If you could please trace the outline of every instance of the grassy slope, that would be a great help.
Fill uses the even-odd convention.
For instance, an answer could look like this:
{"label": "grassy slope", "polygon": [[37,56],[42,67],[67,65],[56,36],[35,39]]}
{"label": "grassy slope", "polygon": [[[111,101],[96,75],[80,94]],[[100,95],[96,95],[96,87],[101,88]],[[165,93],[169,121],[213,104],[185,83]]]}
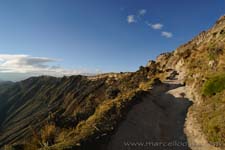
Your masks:
{"label": "grassy slope", "polygon": [[[98,138],[104,138],[113,131],[119,122],[124,116],[130,107],[141,100],[139,96],[143,96],[144,91],[148,90],[153,82],[155,68],[148,68],[142,67],[136,72],[122,75],[120,74],[118,78],[112,78],[106,77],[93,80],[90,80],[85,77],[79,76],[59,78],[46,77],[32,78],[19,83],[13,86],[6,92],[0,95],[0,99],[6,102],[5,109],[1,110],[1,114],[8,114],[2,125],[5,131],[11,127],[17,127],[0,136],[0,140],[6,143],[19,143],[13,146],[17,148],[22,146],[25,149],[36,149],[43,148],[62,149],[74,147],[82,147],[86,145],[94,145],[99,142]],[[25,133],[21,134],[21,133],[24,129]],[[24,124],[30,125],[23,127]],[[7,113],[6,110],[12,110]],[[19,120],[15,124],[15,120]]]}
{"label": "grassy slope", "polygon": [[[199,106],[197,110],[198,115],[197,117],[199,120],[202,126],[203,131],[207,137],[209,142],[212,143],[221,143],[218,145],[224,145],[225,143],[225,108],[225,103],[224,99],[225,91],[225,74],[224,76],[225,71],[223,67],[223,62],[225,59],[224,51],[225,53],[225,47],[222,47],[221,52],[223,53],[219,54],[214,54],[212,58],[212,54],[208,51],[202,52],[206,54],[204,55],[207,56],[207,52],[208,53],[208,57],[203,57],[198,58],[198,61],[201,61],[203,67],[196,69],[190,69],[191,72],[197,74],[202,74],[197,79],[195,82],[196,86],[196,90],[199,91],[200,95],[202,95],[202,101],[203,99],[202,105]],[[210,67],[207,63],[212,60],[216,62],[216,66],[214,68]],[[221,43],[217,41],[214,41],[214,46],[220,45]],[[206,65],[204,65],[204,61],[205,63]]]}
{"label": "grassy slope", "polygon": [[[196,116],[201,124],[203,131],[207,138],[210,143],[219,143],[217,146],[225,145],[225,98],[225,31],[225,24],[221,25],[216,25],[213,29],[208,31],[207,37],[198,45],[195,44],[195,40],[193,43],[189,43],[189,48],[183,48],[181,53],[178,52],[178,57],[184,59],[184,66],[186,69],[186,80],[187,84],[194,88],[195,92],[199,97],[200,95],[201,104],[195,107]],[[191,50],[191,55],[185,55],[187,53]],[[187,57],[184,58],[184,56],[189,56]]]}

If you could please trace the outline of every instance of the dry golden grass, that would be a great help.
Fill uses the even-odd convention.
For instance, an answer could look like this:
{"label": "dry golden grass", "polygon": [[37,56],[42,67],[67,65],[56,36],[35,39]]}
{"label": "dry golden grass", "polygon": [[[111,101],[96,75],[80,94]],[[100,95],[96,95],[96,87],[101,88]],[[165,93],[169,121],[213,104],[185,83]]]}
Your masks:
{"label": "dry golden grass", "polygon": [[55,143],[55,138],[57,134],[57,130],[55,125],[53,124],[48,124],[46,125],[45,125],[41,131],[41,140],[42,144],[44,144],[51,145]]}

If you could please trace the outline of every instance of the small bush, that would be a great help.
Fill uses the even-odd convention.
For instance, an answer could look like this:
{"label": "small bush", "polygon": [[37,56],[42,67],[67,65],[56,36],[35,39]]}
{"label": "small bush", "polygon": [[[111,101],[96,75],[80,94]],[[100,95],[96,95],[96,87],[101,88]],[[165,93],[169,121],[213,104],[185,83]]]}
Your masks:
{"label": "small bush", "polygon": [[41,131],[41,139],[43,144],[52,145],[55,143],[56,131],[56,126],[51,124],[45,126],[44,127]]}
{"label": "small bush", "polygon": [[225,90],[225,73],[222,74],[218,75],[217,75],[210,78],[204,83],[202,90],[204,96],[210,96],[215,95],[215,94],[220,92],[224,90]]}
{"label": "small bush", "polygon": [[110,88],[106,90],[107,96],[109,99],[113,99],[117,97],[120,92],[121,91],[117,88],[110,87]]}

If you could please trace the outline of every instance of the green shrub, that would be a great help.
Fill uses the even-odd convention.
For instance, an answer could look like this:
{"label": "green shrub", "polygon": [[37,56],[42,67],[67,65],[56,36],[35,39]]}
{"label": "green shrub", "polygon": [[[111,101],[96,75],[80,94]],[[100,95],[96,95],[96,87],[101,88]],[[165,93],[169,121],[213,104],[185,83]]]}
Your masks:
{"label": "green shrub", "polygon": [[225,73],[217,75],[216,75],[209,78],[204,84],[202,90],[204,96],[211,96],[216,94],[217,93],[221,92],[221,91],[225,90]]}

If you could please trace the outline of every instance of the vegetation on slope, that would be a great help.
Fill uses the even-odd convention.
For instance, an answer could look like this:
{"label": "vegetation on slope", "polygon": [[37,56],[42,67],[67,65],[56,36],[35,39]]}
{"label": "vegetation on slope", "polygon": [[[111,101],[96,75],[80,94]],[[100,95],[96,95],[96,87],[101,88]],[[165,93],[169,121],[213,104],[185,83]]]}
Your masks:
{"label": "vegetation on slope", "polygon": [[[210,143],[215,146],[221,147],[225,145],[225,109],[225,75],[224,71],[225,71],[221,62],[223,62],[225,56],[222,54],[218,55],[212,55],[214,56],[209,58],[205,57],[200,57],[198,58],[198,62],[202,62],[202,67],[193,68],[189,68],[189,72],[194,76],[188,78],[188,83],[194,85],[197,94],[198,92],[201,97],[202,101],[200,105],[199,105],[195,108],[196,114],[196,116],[200,123],[203,131],[207,138],[209,142]],[[215,62],[215,66],[203,65],[208,63],[206,62],[210,60],[213,58],[214,60],[213,61]],[[190,63],[194,63],[196,61],[194,61]],[[222,50],[224,51],[224,47]],[[204,56],[204,51],[203,54]]]}
{"label": "vegetation on slope", "polygon": [[222,74],[216,75],[215,75],[209,78],[203,85],[202,89],[203,95],[208,96],[216,95],[218,93],[223,91],[224,89],[225,91],[225,73]]}
{"label": "vegetation on slope", "polygon": [[[141,97],[145,95],[145,91],[149,90],[154,82],[154,78],[156,69],[149,67],[141,67],[137,72],[125,74],[119,74],[115,77],[107,77],[92,79],[88,79],[88,77],[76,76],[60,78],[46,77],[31,78],[22,82],[18,83],[13,86],[5,93],[0,95],[0,99],[5,100],[4,110],[1,110],[2,114],[6,114],[6,110],[11,110],[10,114],[13,114],[2,119],[3,130],[11,126],[15,126],[14,122],[17,120],[17,128],[0,136],[1,140],[6,143],[15,143],[10,146],[8,144],[7,148],[22,149],[60,149],[70,149],[74,148],[78,149],[88,149],[86,146],[96,147],[103,142],[104,143],[107,138],[115,129],[121,119],[123,119],[127,111],[136,103],[141,102]],[[12,103],[14,105],[9,105],[8,101]],[[13,136],[6,136],[10,134]],[[25,124],[25,127],[21,126]]]}
{"label": "vegetation on slope", "polygon": [[210,143],[215,146],[222,147],[225,145],[225,102],[225,70],[224,66],[225,60],[225,39],[224,35],[218,32],[217,38],[210,39],[209,45],[207,39],[205,44],[203,40],[203,44],[196,48],[199,50],[193,52],[191,57],[186,60],[188,65],[187,66],[189,76],[187,76],[187,83],[193,87],[198,96],[200,96],[201,104],[198,105],[193,109],[205,135]]}
{"label": "vegetation on slope", "polygon": [[[134,73],[123,78],[115,83],[110,83],[110,88],[117,87],[117,92],[112,92],[118,94],[117,96],[111,97],[112,94],[109,95],[108,100],[106,100],[97,107],[93,115],[92,115],[86,120],[81,121],[77,126],[72,129],[74,130],[68,129],[70,130],[64,130],[60,137],[56,138],[57,142],[53,145],[48,147],[50,149],[70,149],[74,148],[79,149],[98,149],[98,144],[104,143],[117,126],[121,119],[123,119],[128,110],[136,103],[140,102],[142,97],[145,95],[146,87],[153,85],[156,80],[152,79],[147,79],[149,72],[149,68],[141,68],[138,72]],[[120,91],[120,94],[117,93]],[[145,83],[145,85],[142,84]]]}
{"label": "vegetation on slope", "polygon": [[208,80],[204,83],[202,87],[202,91],[204,102],[200,108],[199,106],[199,111],[200,115],[198,117],[202,125],[203,131],[207,137],[210,143],[217,146],[223,146],[225,143],[225,117],[224,119],[225,113],[225,73],[223,72],[221,73],[217,73],[216,75],[212,75],[208,77]]}
{"label": "vegetation on slope", "polygon": [[224,100],[225,95],[225,91],[219,93],[214,96],[205,98],[205,103],[203,103],[198,112],[200,113],[198,117],[202,125],[203,131],[207,137],[210,143],[211,143],[214,145],[220,146],[224,146],[225,142],[225,118],[224,120],[225,112],[225,98]]}
{"label": "vegetation on slope", "polygon": [[189,86],[191,92],[196,100],[196,103],[192,107],[191,111],[198,120],[207,139],[209,143],[220,147],[225,146],[225,110],[225,55],[225,17],[224,15],[213,27],[207,31],[204,31],[194,38],[194,39],[183,45],[168,55],[161,55],[157,61],[164,70],[174,68],[183,73],[185,79],[185,83]]}

